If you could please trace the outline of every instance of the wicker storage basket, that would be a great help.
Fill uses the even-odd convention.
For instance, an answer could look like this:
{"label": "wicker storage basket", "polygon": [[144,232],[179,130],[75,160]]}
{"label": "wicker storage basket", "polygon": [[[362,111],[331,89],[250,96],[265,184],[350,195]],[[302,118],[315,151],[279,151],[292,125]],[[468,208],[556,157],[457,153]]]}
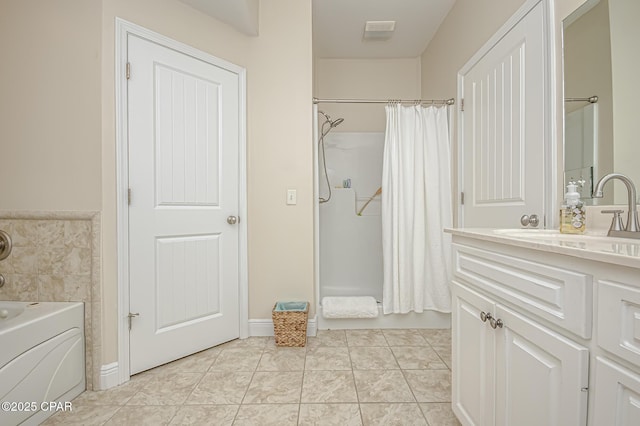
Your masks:
{"label": "wicker storage basket", "polygon": [[272,318],[274,326],[274,332],[275,342],[277,346],[297,347],[302,347],[306,345],[307,325],[309,306],[309,302],[301,302],[300,304],[304,303],[304,310],[276,310],[278,303],[275,304],[272,312]]}

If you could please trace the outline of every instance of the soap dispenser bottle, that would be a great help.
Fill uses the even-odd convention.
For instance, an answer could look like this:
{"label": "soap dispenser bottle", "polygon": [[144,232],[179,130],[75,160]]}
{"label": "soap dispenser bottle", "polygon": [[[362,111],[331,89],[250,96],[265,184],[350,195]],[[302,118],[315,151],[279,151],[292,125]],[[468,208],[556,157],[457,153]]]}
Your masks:
{"label": "soap dispenser bottle", "polygon": [[580,199],[580,195],[577,191],[577,184],[571,180],[567,186],[567,191],[565,195],[565,201],[561,208],[560,215],[560,232],[570,234],[580,234],[584,233],[586,220],[584,203]]}

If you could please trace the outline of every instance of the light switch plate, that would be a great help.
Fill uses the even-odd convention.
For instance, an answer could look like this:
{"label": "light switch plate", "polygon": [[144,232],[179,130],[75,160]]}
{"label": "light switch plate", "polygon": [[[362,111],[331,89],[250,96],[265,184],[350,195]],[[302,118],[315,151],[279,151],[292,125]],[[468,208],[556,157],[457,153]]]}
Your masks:
{"label": "light switch plate", "polygon": [[287,199],[286,204],[289,205],[296,205],[297,203],[297,190],[295,189],[288,189],[287,192]]}

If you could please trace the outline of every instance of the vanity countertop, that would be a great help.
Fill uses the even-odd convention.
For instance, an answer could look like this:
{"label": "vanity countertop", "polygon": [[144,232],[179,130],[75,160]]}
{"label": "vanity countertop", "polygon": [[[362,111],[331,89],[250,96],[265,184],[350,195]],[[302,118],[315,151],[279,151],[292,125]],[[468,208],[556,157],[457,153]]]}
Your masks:
{"label": "vanity countertop", "polygon": [[592,233],[586,233],[582,235],[568,234],[562,234],[555,230],[533,229],[506,229],[484,228],[446,228],[445,232],[458,236],[538,250],[572,256],[629,267],[640,268],[640,240],[632,239],[607,237],[606,234]]}

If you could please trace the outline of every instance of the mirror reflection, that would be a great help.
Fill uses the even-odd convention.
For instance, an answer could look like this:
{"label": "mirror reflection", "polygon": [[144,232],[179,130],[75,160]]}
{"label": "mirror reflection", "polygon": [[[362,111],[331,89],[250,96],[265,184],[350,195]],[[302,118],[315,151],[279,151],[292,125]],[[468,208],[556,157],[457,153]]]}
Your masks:
{"label": "mirror reflection", "polygon": [[564,174],[565,184],[572,180],[578,182],[583,199],[589,204],[626,204],[626,190],[623,185],[607,186],[604,199],[592,199],[591,194],[596,181],[607,173],[616,172],[626,174],[640,188],[640,136],[633,126],[640,124],[640,120],[634,110],[634,101],[640,98],[640,86],[634,77],[640,68],[640,0],[588,0],[565,20],[563,37],[564,55],[564,83],[565,115]]}

